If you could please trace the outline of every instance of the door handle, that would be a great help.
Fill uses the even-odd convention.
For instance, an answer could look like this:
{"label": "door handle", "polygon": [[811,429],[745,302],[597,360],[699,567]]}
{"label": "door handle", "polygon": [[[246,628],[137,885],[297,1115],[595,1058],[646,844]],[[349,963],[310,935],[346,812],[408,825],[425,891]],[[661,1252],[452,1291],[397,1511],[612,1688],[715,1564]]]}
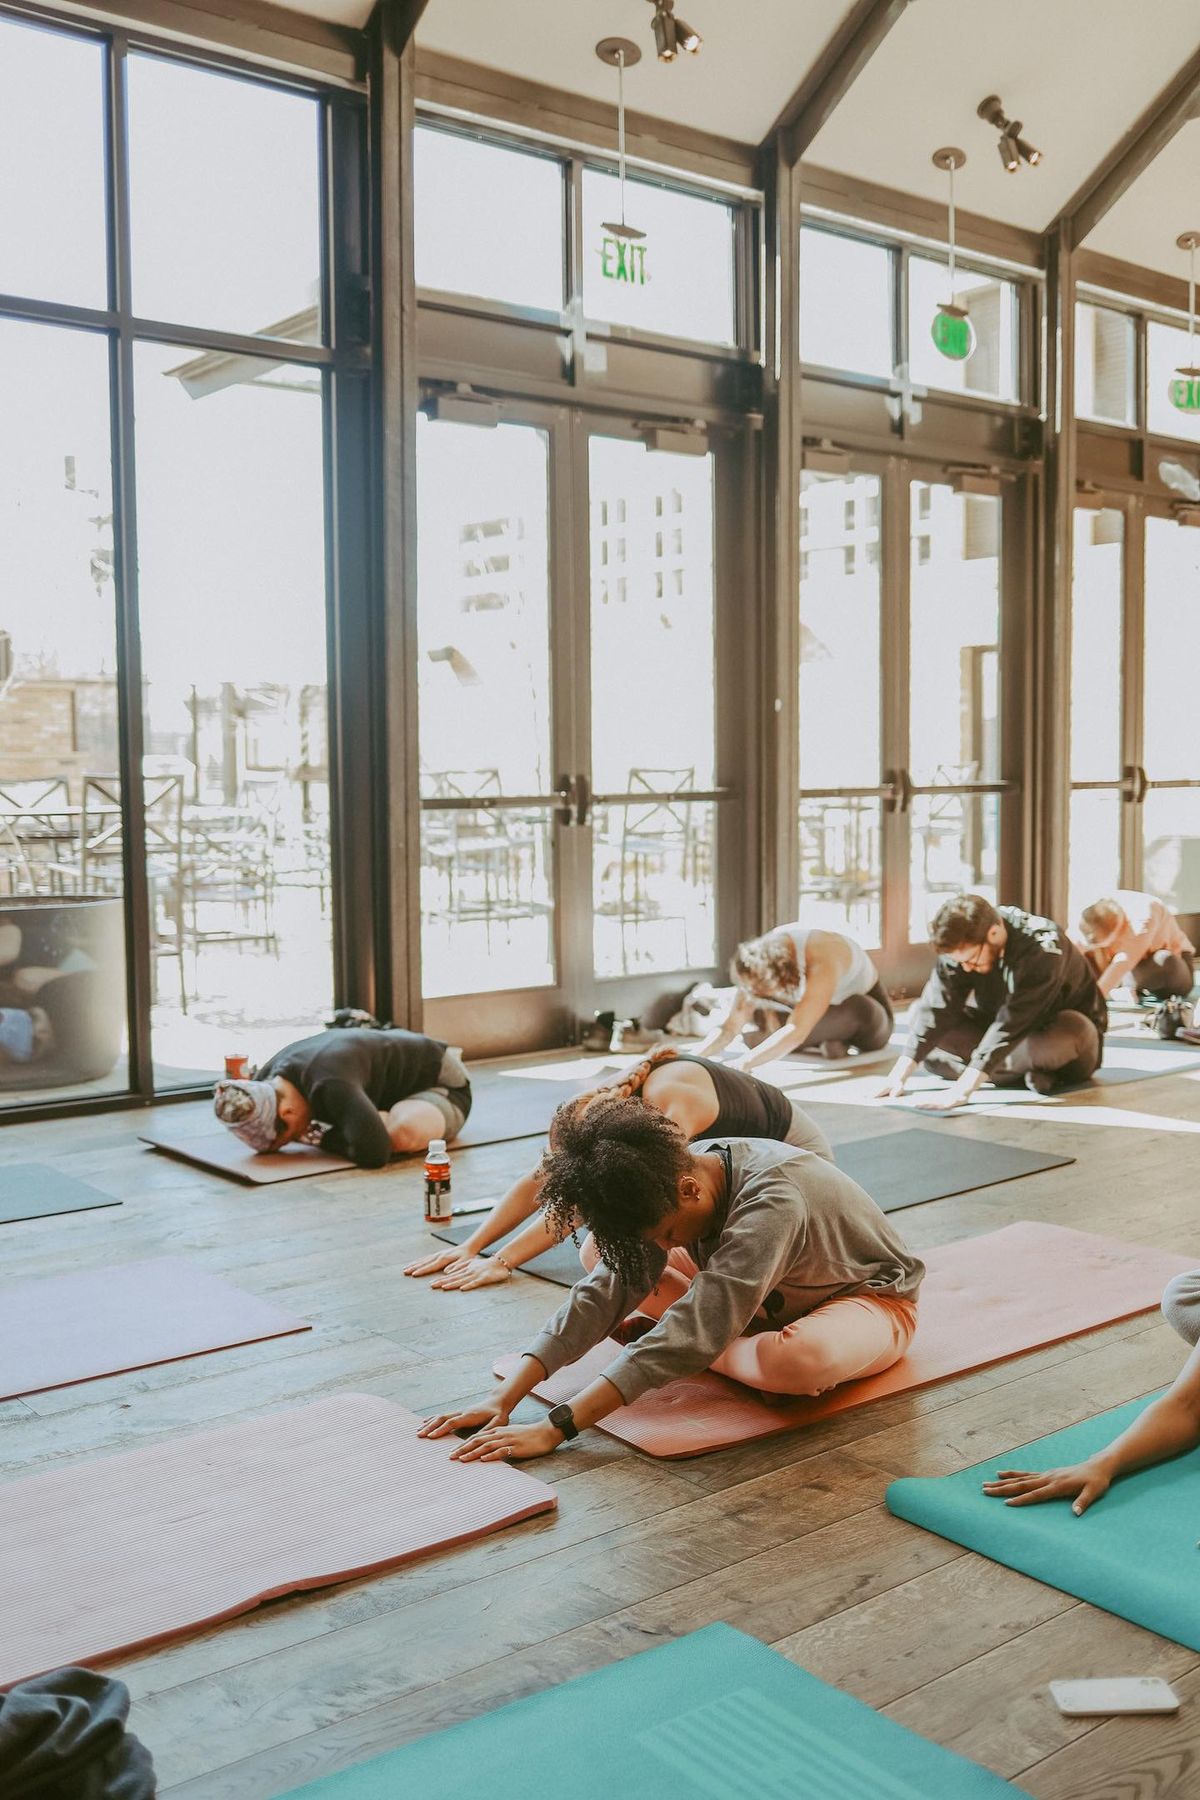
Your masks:
{"label": "door handle", "polygon": [[590,824],[592,796],[588,779],[584,774],[577,774],[574,778],[575,808],[574,822],[578,827]]}
{"label": "door handle", "polygon": [[886,779],[882,790],[884,810],[891,813],[905,814],[910,810],[914,792],[912,781],[907,769],[887,771]]}
{"label": "door handle", "polygon": [[1149,779],[1143,767],[1139,765],[1127,765],[1123,771],[1121,789],[1123,799],[1135,805],[1141,805],[1144,801],[1149,788]]}

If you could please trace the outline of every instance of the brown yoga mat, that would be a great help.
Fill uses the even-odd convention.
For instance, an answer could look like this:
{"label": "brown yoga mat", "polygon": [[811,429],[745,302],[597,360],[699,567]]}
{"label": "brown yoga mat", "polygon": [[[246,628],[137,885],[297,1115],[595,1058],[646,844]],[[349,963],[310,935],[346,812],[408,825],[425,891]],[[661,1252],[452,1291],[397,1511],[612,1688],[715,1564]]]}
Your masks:
{"label": "brown yoga mat", "polygon": [[309,1176],[326,1175],[356,1167],[349,1159],[332,1155],[312,1146],[292,1144],[279,1151],[265,1154],[254,1152],[248,1144],[221,1125],[197,1131],[190,1122],[176,1123],[165,1121],[139,1133],[141,1141],[159,1151],[246,1183],[268,1184]]}
{"label": "brown yoga mat", "polygon": [[306,1322],[183,1259],[168,1257],[45,1278],[0,1288],[0,1400],[7,1399],[310,1329]]}
{"label": "brown yoga mat", "polygon": [[507,1465],[448,1461],[455,1441],[417,1439],[418,1416],[384,1399],[350,1394],[0,1484],[0,1687],[62,1665],[93,1663],[227,1620],[271,1598],[372,1574],[554,1508],[556,1495],[540,1481]]}
{"label": "brown yoga mat", "polygon": [[[883,1374],[843,1385],[815,1398],[767,1398],[724,1377],[705,1372],[669,1383],[607,1416],[599,1428],[657,1457],[672,1458],[712,1451],[800,1427],[883,1396],[919,1388],[1154,1308],[1170,1278],[1193,1267],[1195,1259],[1042,1223],[1020,1222],[995,1232],[929,1250],[916,1337],[908,1354]],[[558,1372],[534,1391],[550,1404],[573,1398],[619,1354],[619,1347],[608,1339],[576,1364]],[[506,1375],[517,1359],[507,1357],[496,1372]]]}

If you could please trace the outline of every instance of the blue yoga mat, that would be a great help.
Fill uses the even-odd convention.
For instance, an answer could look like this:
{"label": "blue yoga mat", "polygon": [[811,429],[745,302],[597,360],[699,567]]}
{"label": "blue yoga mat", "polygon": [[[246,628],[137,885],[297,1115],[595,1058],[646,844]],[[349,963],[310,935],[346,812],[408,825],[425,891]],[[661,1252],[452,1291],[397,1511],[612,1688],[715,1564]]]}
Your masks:
{"label": "blue yoga mat", "polygon": [[981,1493],[981,1483],[1003,1468],[1038,1470],[1074,1464],[1095,1453],[1126,1428],[1150,1400],[1141,1399],[947,1477],[897,1480],[887,1489],[887,1505],[894,1514],[1060,1590],[1200,1652],[1200,1450],[1121,1479],[1081,1517],[1073,1514],[1067,1501],[1015,1509]]}
{"label": "blue yoga mat", "polygon": [[957,1754],[935,1746],[797,1667],[763,1644],[723,1624],[716,1624],[409,1745],[297,1791],[310,1800],[459,1800],[474,1793],[501,1800],[724,1800],[976,1800],[1025,1792]]}

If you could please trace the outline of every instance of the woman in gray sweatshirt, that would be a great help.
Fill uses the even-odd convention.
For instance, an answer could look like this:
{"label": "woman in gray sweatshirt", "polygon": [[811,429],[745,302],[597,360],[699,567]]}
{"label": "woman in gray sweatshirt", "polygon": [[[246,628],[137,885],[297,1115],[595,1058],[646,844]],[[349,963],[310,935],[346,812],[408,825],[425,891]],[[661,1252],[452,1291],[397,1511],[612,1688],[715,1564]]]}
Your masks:
{"label": "woman in gray sweatshirt", "polygon": [[[566,1234],[580,1219],[592,1234],[584,1254],[593,1267],[525,1351],[515,1373],[482,1405],[424,1421],[421,1436],[474,1432],[454,1453],[455,1458],[493,1460],[540,1456],[649,1390],[707,1367],[769,1394],[812,1395],[888,1368],[906,1352],[917,1325],[917,1296],[925,1270],[868,1195],[832,1163],[799,1148],[755,1139],[723,1139],[690,1146],[670,1120],[634,1101],[620,1099],[564,1120],[543,1167],[543,1197],[548,1219]],[[611,1335],[636,1311],[649,1323],[572,1402],[533,1426],[509,1426],[511,1412],[546,1376],[574,1362]]]}

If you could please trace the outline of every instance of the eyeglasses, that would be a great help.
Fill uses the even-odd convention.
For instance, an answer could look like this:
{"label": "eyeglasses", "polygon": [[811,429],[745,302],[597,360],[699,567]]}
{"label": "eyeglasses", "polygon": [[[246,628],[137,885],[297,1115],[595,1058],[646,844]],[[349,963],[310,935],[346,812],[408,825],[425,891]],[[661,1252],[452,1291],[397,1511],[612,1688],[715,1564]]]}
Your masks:
{"label": "eyeglasses", "polygon": [[959,956],[954,959],[959,962],[959,966],[969,972],[983,972],[989,965],[981,960],[991,948],[988,944],[984,943],[974,947],[969,958]]}

